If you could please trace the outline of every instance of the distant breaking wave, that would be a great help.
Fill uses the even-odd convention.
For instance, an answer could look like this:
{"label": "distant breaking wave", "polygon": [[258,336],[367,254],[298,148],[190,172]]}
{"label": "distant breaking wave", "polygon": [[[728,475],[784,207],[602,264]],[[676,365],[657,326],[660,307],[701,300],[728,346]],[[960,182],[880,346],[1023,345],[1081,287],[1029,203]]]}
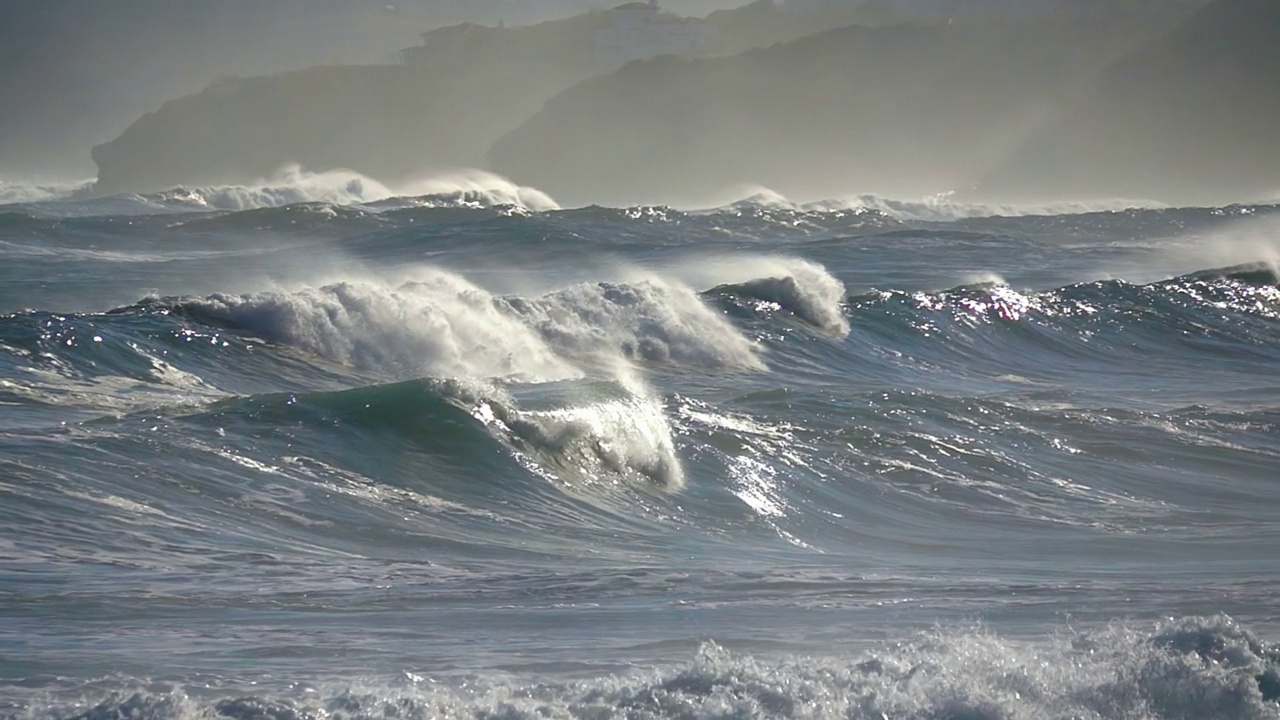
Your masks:
{"label": "distant breaking wave", "polygon": [[1135,209],[1165,209],[1166,205],[1149,200],[1121,199],[1058,202],[1035,204],[1000,204],[966,203],[955,200],[953,194],[947,193],[914,200],[897,199],[871,194],[804,202],[793,200],[780,193],[764,187],[742,188],[740,199],[691,210],[696,212],[733,213],[758,210],[779,210],[799,213],[874,212],[902,221],[946,222],[973,218],[1069,215],[1102,212],[1118,212]]}
{"label": "distant breaking wave", "polygon": [[[521,185],[499,175],[476,169],[449,170],[390,184],[349,170],[309,171],[298,165],[287,165],[271,176],[244,184],[173,188],[148,194],[76,199],[92,192],[93,181],[61,184],[23,184],[0,181],[0,205],[38,205],[56,215],[136,214],[203,211],[236,212],[314,203],[336,206],[361,206],[373,211],[433,207],[474,208],[511,208],[525,212],[545,212],[563,209],[550,195],[536,188]],[[1033,204],[975,204],[956,201],[951,193],[913,200],[895,199],[873,194],[813,201],[796,201],[766,187],[748,186],[727,194],[734,199],[706,205],[681,206],[682,211],[694,214],[738,214],[763,212],[876,214],[899,221],[940,222],[989,217],[1048,216],[1167,208],[1162,204],[1138,198]]]}
{"label": "distant breaking wave", "polygon": [[380,203],[396,198],[404,198],[403,206],[419,206],[429,204],[487,207],[510,205],[533,211],[557,210],[558,206],[549,196],[535,189],[519,186],[499,176],[479,170],[460,170],[416,180],[400,185],[389,185],[352,171],[340,170],[309,172],[296,165],[284,167],[271,178],[244,185],[197,188],[181,188],[145,196],[150,201],[192,209],[227,210],[234,211],[278,207],[300,203],[323,203],[346,205]]}
{"label": "distant breaking wave", "polygon": [[71,182],[27,183],[0,180],[0,205],[43,202],[62,200],[91,189],[94,181],[90,180]]}
{"label": "distant breaking wave", "polygon": [[0,205],[19,204],[39,207],[40,211],[57,216],[93,216],[107,214],[144,214],[202,212],[237,212],[306,204],[324,204],[334,206],[365,206],[374,210],[413,207],[453,207],[476,208],[509,207],[532,213],[560,209],[551,197],[537,189],[521,186],[497,175],[480,170],[459,169],[416,178],[399,184],[385,183],[353,171],[343,170],[312,172],[292,164],[266,178],[239,185],[223,185],[200,187],[178,187],[151,193],[96,197],[79,197],[92,194],[93,181],[64,185],[29,185],[0,183]]}

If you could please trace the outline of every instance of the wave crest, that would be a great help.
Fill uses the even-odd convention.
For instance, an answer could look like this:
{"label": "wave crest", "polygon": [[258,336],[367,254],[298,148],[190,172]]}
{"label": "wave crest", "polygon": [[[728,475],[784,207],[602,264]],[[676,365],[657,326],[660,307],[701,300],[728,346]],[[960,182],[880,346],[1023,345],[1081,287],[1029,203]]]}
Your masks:
{"label": "wave crest", "polygon": [[345,282],[290,292],[264,292],[246,295],[215,294],[206,298],[183,301],[179,306],[182,311],[240,328],[266,340],[307,350],[332,361],[401,378],[426,375],[457,375],[475,377],[518,376],[536,380],[552,380],[578,377],[581,373],[560,358],[520,321],[498,310],[492,295],[457,276],[443,271],[431,271],[418,280],[392,288],[376,283]]}
{"label": "wave crest", "polygon": [[605,354],[620,353],[626,358],[651,362],[675,362],[713,368],[763,369],[756,347],[723,317],[706,306],[695,293],[681,284],[650,277],[636,283],[586,283],[572,286],[532,300],[509,298],[505,301],[550,343],[564,352],[578,357]]}
{"label": "wave crest", "polygon": [[42,182],[30,183],[0,180],[0,205],[46,202],[66,199],[89,190],[94,181],[63,182]]}
{"label": "wave crest", "polygon": [[295,697],[244,696],[198,699],[180,691],[116,691],[91,708],[46,706],[30,714],[34,718],[76,717],[82,720],[108,720],[121,717],[174,718],[213,715],[233,720],[327,717],[395,717],[399,718],[468,717],[525,719],[626,717],[651,718],[763,717],[856,720],[863,718],[963,718],[974,720],[1041,717],[1170,719],[1207,718],[1271,719],[1276,715],[1278,655],[1226,617],[1177,619],[1145,633],[1119,628],[1084,634],[1074,633],[1040,643],[1005,640],[986,631],[934,631],[911,641],[855,657],[759,659],[706,642],[686,666],[572,682],[545,682],[521,687],[498,679],[469,681],[466,691],[453,691],[436,682],[317,689]]}
{"label": "wave crest", "polygon": [[764,276],[743,282],[726,284],[713,288],[712,292],[719,292],[775,304],[807,323],[832,334],[842,337],[848,334],[850,327],[842,304],[846,295],[844,284],[832,276],[820,265],[796,259],[777,260],[777,267]]}
{"label": "wave crest", "polygon": [[1034,204],[969,203],[957,200],[954,193],[944,193],[913,200],[888,197],[871,193],[812,201],[797,201],[764,186],[746,186],[729,193],[733,200],[714,204],[708,211],[719,213],[740,213],[750,211],[788,211],[798,213],[819,213],[850,212],[875,213],[901,221],[946,222],[973,218],[1072,215],[1107,212],[1120,212],[1136,209],[1164,209],[1169,206],[1154,201],[1118,198],[1107,200],[1054,202]]}
{"label": "wave crest", "polygon": [[83,202],[75,214],[117,214],[166,212],[238,212],[310,203],[344,206],[358,205],[392,209],[411,207],[455,207],[478,208],[513,207],[530,213],[560,209],[551,197],[537,189],[519,185],[498,175],[478,170],[453,170],[400,183],[386,183],[351,170],[337,169],[320,172],[309,171],[295,164],[284,166],[271,176],[240,185],[220,185],[197,187],[179,187],[143,195],[130,195]]}
{"label": "wave crest", "polygon": [[676,451],[672,428],[659,402],[646,394],[635,395],[628,393],[620,397],[544,410],[522,410],[502,396],[492,397],[476,406],[473,412],[477,418],[498,430],[521,449],[546,464],[588,478],[620,476],[625,479],[642,480],[668,492],[684,486],[684,471]]}

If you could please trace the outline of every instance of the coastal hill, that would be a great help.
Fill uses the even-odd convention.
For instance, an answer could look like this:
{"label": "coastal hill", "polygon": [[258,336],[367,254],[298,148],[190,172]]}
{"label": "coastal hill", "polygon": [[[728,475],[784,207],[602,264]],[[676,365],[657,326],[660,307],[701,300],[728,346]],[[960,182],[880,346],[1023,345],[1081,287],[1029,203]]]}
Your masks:
{"label": "coastal hill", "polygon": [[428,33],[394,65],[320,67],[263,77],[226,79],[138,119],[118,138],[94,149],[99,193],[140,192],[176,186],[251,182],[295,162],[315,172],[344,167],[392,183],[452,166],[485,167],[545,191],[564,204],[710,203],[727,201],[748,186],[763,186],[800,200],[870,193],[911,198],[949,192],[970,200],[1003,202],[1123,197],[1196,205],[1274,196],[1280,188],[1280,137],[1274,129],[1280,101],[1280,4],[1273,0],[1081,0],[1010,5],[1006,0],[936,0],[928,13],[902,13],[919,3],[761,0],[700,19],[677,17],[646,1],[525,27],[453,26]]}
{"label": "coastal hill", "polygon": [[200,90],[219,76],[272,74],[323,64],[388,63],[393,49],[417,42],[423,30],[468,21],[569,16],[573,7],[586,7],[591,0],[552,0],[514,5],[506,0],[397,0],[392,3],[363,0],[4,0],[0,5],[0,173],[13,176],[83,178],[91,167],[89,148],[116,135],[146,111],[153,110],[167,100]]}
{"label": "coastal hill", "polygon": [[531,26],[499,29],[465,23],[428,33],[403,64],[324,66],[260,77],[221,79],[198,93],[173,100],[135,121],[118,138],[94,148],[99,193],[140,192],[177,186],[245,182],[269,176],[284,164],[298,163],[315,170],[347,168],[390,181],[438,165],[477,165],[494,139],[513,128],[552,95],[592,75],[612,68],[602,65],[590,43],[573,41],[590,36],[605,18],[596,14]]}
{"label": "coastal hill", "polygon": [[762,185],[796,199],[863,193],[917,197],[974,185],[1058,114],[1065,100],[1082,92],[1107,64],[1147,39],[1155,24],[1139,17],[1084,16],[1069,22],[1057,17],[1010,20],[922,21],[877,27],[851,26],[730,57],[695,60],[664,58],[629,65],[615,74],[586,81],[551,100],[540,113],[496,143],[489,156],[495,171],[539,187],[566,203],[693,203],[713,201],[737,185]]}
{"label": "coastal hill", "polygon": [[1176,204],[1219,204],[1280,197],[1280,3],[1273,0],[1218,0],[1165,37],[1111,67],[1103,78],[1056,120],[1027,140],[1006,162],[984,179],[979,193],[1006,198],[1095,197],[1149,198]]}
{"label": "coastal hill", "polygon": [[679,17],[661,10],[656,3],[637,2],[528,26],[502,27],[462,24],[424,33],[422,43],[401,52],[401,64],[326,66],[259,77],[225,77],[197,93],[174,99],[133,122],[118,138],[94,148],[99,193],[143,192],[176,186],[247,182],[269,176],[285,164],[298,163],[311,170],[349,168],[390,182],[445,166],[481,166],[492,143],[538,111],[546,100],[588,78],[612,72],[631,60],[663,54],[690,56],[721,55],[797,37],[856,20],[845,4],[836,3],[815,12],[796,13],[770,0],[759,0],[744,7],[714,12],[704,20]]}

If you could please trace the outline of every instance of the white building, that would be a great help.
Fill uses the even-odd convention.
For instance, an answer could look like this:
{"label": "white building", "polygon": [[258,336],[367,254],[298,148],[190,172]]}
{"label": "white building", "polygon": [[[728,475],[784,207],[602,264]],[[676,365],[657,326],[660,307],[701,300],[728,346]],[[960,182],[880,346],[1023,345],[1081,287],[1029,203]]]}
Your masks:
{"label": "white building", "polygon": [[655,0],[647,2],[635,2],[620,6],[611,11],[612,24],[596,32],[595,47],[610,61],[623,62],[666,55],[691,56],[701,54],[716,30],[715,26],[702,21],[682,19],[664,15]]}
{"label": "white building", "polygon": [[978,17],[996,17],[1006,19],[1052,18],[1057,17],[1079,19],[1105,19],[1111,17],[1154,15],[1205,5],[1209,0],[773,0],[781,10],[800,15],[815,14],[832,10],[861,6],[874,6],[880,10],[890,10],[906,20]]}
{"label": "white building", "polygon": [[776,5],[783,11],[798,15],[807,15],[816,14],[828,9],[832,5],[831,0],[775,0]]}

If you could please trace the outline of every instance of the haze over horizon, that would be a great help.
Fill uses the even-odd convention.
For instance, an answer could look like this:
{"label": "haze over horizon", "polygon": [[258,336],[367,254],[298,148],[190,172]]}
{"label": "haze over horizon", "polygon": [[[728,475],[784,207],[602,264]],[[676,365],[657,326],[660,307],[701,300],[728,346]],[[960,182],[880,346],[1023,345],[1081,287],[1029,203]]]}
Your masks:
{"label": "haze over horizon", "polygon": [[1274,197],[1275,145],[1266,123],[1280,99],[1266,79],[1276,65],[1277,5],[1266,0],[756,0],[676,0],[654,5],[613,0],[411,0],[391,5],[364,0],[228,0],[224,2],[17,0],[0,8],[0,90],[11,102],[0,120],[0,179],[93,178],[96,194],[145,193],[178,187],[255,183],[295,165],[310,171],[350,170],[392,187],[447,169],[480,168],[576,204],[696,203],[740,187],[764,187],[803,200],[871,194],[913,198],[957,193],[994,202],[1123,199],[1196,204]]}
{"label": "haze over horizon", "polygon": [[[0,4],[0,96],[6,99],[0,111],[0,177],[79,180],[95,174],[89,148],[116,136],[143,113],[155,110],[166,101],[201,89],[219,77],[263,75],[323,64],[395,63],[398,50],[418,43],[424,31],[462,22],[528,24],[620,4],[625,0],[230,0],[219,2],[192,0],[7,0]],[[662,7],[687,15],[703,15],[714,10],[743,4],[747,0],[667,0]]]}

